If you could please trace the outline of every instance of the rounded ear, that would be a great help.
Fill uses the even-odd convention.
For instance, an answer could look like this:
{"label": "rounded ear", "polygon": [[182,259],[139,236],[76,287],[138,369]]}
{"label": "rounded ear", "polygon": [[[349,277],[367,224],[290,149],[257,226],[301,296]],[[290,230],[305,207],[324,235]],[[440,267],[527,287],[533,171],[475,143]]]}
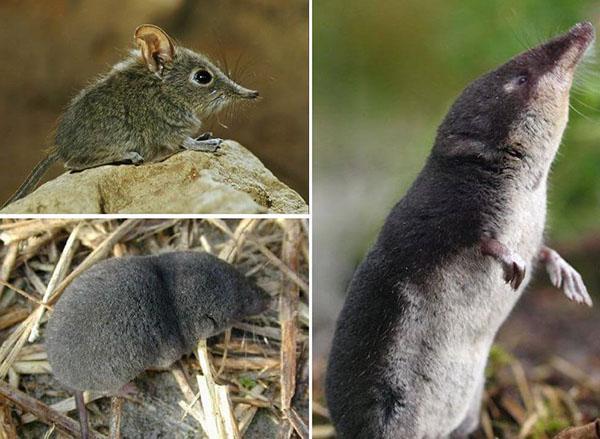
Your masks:
{"label": "rounded ear", "polygon": [[135,32],[134,38],[136,43],[141,50],[141,54],[150,71],[161,74],[165,63],[172,62],[175,52],[175,45],[170,37],[161,29],[157,26],[149,24],[145,24],[138,27]]}

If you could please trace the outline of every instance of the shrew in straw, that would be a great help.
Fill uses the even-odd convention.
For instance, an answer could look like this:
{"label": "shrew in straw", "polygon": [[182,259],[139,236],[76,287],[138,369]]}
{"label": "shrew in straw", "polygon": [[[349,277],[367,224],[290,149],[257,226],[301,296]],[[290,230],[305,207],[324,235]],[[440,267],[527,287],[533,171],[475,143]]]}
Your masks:
{"label": "shrew in straw", "polygon": [[87,437],[89,430],[82,392],[86,390],[102,391],[116,396],[123,387],[148,368],[169,366],[183,355],[192,351],[199,340],[218,334],[238,320],[261,313],[269,307],[270,296],[246,278],[231,265],[207,253],[189,252],[173,252],[150,256],[136,256],[110,259],[97,264],[74,280],[55,306],[46,331],[48,357],[54,376],[65,386],[76,393],[83,438]]}
{"label": "shrew in straw", "polygon": [[232,80],[205,56],[177,45],[163,30],[153,25],[142,25],[136,29],[134,38],[139,50],[133,51],[131,56],[115,65],[110,72],[78,94],[69,105],[58,126],[54,142],[46,158],[40,161],[16,192],[2,207],[29,194],[52,164],[62,161],[68,170],[77,171],[108,164],[129,163],[136,164],[159,161],[183,149],[214,153],[222,141],[209,133],[205,133],[196,138],[205,120],[236,101],[258,98],[258,92],[243,87]]}
{"label": "shrew in straw", "polygon": [[338,321],[327,374],[327,401],[339,438],[465,438],[478,427],[486,361],[493,339],[531,278],[532,268],[539,263],[545,266],[554,285],[561,288],[569,299],[592,305],[580,275],[553,250],[543,245],[546,210],[547,178],[568,120],[569,94],[576,67],[595,36],[591,23],[580,23],[566,33],[521,54],[471,83],[453,104],[441,125],[428,162],[403,199],[393,208],[373,248],[359,266],[350,285],[346,302]]}

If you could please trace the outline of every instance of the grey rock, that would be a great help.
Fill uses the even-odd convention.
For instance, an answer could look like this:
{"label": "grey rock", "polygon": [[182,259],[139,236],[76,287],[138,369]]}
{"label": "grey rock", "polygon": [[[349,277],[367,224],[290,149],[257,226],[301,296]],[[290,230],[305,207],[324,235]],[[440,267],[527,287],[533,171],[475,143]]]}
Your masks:
{"label": "grey rock", "polygon": [[139,165],[103,166],[74,173],[66,173],[44,184],[28,196],[11,204],[0,212],[4,214],[53,214],[154,213],[194,214],[209,213],[307,213],[308,207],[300,195],[279,180],[250,152],[237,142],[229,140],[223,142],[217,154],[189,151],[178,153],[159,163],[150,163]]}

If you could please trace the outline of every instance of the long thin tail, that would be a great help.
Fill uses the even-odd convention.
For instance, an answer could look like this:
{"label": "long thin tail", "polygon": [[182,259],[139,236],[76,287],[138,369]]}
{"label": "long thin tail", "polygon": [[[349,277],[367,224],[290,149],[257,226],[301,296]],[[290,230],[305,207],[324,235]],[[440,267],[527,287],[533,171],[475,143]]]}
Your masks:
{"label": "long thin tail", "polygon": [[15,193],[4,203],[0,209],[2,209],[11,203],[26,196],[34,190],[42,177],[50,166],[56,162],[58,158],[56,153],[50,153],[47,157],[40,161]]}

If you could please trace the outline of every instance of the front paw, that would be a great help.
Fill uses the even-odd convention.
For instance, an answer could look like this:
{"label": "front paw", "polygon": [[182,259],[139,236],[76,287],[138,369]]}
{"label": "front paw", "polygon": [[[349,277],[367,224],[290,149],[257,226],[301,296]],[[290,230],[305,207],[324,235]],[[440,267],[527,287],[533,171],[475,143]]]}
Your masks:
{"label": "front paw", "polygon": [[223,142],[223,139],[217,138],[212,138],[203,141],[201,142],[208,146],[213,148],[214,149],[210,152],[217,152],[220,148]]}
{"label": "front paw", "polygon": [[502,262],[502,266],[504,274],[504,279],[506,283],[510,284],[513,289],[517,290],[523,281],[525,277],[526,273],[526,264],[524,260],[517,254],[512,254],[506,257]]}
{"label": "front paw", "polygon": [[578,303],[586,303],[589,307],[593,305],[591,298],[580,274],[554,250],[547,248],[542,251],[542,259],[546,265],[546,269],[549,275],[552,284],[557,288],[562,289],[567,298]]}
{"label": "front paw", "polygon": [[187,138],[183,143],[183,148],[189,150],[215,153],[219,148],[223,140],[219,138],[211,138],[203,140],[199,140],[190,138]]}
{"label": "front paw", "polygon": [[490,256],[500,263],[504,273],[504,280],[515,290],[517,290],[524,280],[526,273],[526,264],[520,255],[512,251],[505,244],[490,236],[482,236],[480,243],[480,247],[481,251],[484,256]]}

